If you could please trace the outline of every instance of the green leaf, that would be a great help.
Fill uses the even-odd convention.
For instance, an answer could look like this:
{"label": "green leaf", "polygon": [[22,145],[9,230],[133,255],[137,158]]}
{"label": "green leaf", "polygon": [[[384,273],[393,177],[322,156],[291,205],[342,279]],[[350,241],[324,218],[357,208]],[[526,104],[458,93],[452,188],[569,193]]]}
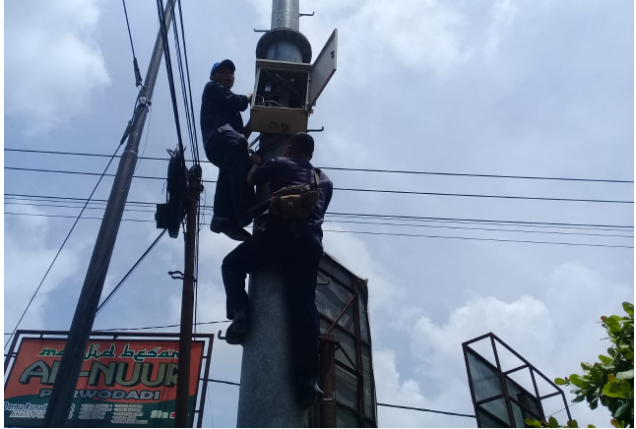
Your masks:
{"label": "green leaf", "polygon": [[595,428],[597,427],[591,424],[590,424],[586,427],[591,428]]}
{"label": "green leaf", "polygon": [[525,419],[524,421],[526,425],[533,427],[541,427],[541,423],[539,421],[531,419]]}
{"label": "green leaf", "polygon": [[617,373],[615,378],[621,380],[626,380],[633,379],[634,377],[634,369],[631,369],[631,370],[619,372]]}
{"label": "green leaf", "polygon": [[612,398],[627,398],[627,396],[623,391],[620,385],[617,383],[608,382],[603,388],[602,393],[606,396]]}
{"label": "green leaf", "polygon": [[569,383],[565,380],[561,378],[555,378],[554,380],[555,384],[560,385],[565,385]]}
{"label": "green leaf", "polygon": [[615,358],[617,353],[615,348],[612,347],[607,349],[608,353],[611,357]]}
{"label": "green leaf", "polygon": [[633,317],[634,309],[634,305],[631,303],[627,302],[623,302],[622,306],[626,313]]}
{"label": "green leaf", "polygon": [[620,383],[621,390],[623,394],[624,394],[626,398],[629,397],[630,393],[632,389],[630,384],[628,380],[621,380]]}
{"label": "green leaf", "polygon": [[615,419],[613,419],[609,422],[616,428],[622,428],[622,425]]}
{"label": "green leaf", "polygon": [[582,362],[581,365],[582,369],[586,371],[591,371],[593,369],[593,365],[589,363],[585,362]]}
{"label": "green leaf", "polygon": [[630,411],[630,409],[633,409],[634,405],[632,401],[628,401],[622,405],[615,411],[613,415],[615,418],[619,418]]}
{"label": "green leaf", "polygon": [[582,389],[586,387],[586,384],[585,384],[580,376],[576,374],[572,374],[569,378],[570,383],[577,387]]}
{"label": "green leaf", "polygon": [[598,407],[598,399],[596,399],[590,402],[589,401],[589,405],[590,409],[594,410],[595,409]]}
{"label": "green leaf", "polygon": [[609,382],[616,382],[616,376],[615,378],[614,374],[609,374],[608,377]]}
{"label": "green leaf", "polygon": [[585,396],[579,395],[572,400],[573,403],[577,403],[581,402],[585,400]]}
{"label": "green leaf", "polygon": [[568,427],[571,428],[578,428],[578,422],[575,420],[571,420],[567,422]]}
{"label": "green leaf", "polygon": [[559,423],[558,422],[555,418],[551,416],[549,419],[548,424],[549,427],[552,428],[557,428],[559,427]]}
{"label": "green leaf", "polygon": [[603,364],[610,364],[613,360],[613,359],[607,356],[603,355],[599,355],[599,358]]}

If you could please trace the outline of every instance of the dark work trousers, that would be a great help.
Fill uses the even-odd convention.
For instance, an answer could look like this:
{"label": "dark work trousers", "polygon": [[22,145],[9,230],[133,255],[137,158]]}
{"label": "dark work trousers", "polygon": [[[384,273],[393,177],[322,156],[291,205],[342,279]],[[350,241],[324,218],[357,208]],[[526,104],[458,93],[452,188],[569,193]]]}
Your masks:
{"label": "dark work trousers", "polygon": [[233,319],[233,309],[248,309],[248,296],[245,290],[246,274],[251,273],[261,266],[277,264],[283,272],[287,295],[287,303],[291,320],[294,349],[294,361],[298,375],[312,377],[318,375],[319,361],[319,319],[315,302],[318,268],[324,250],[303,227],[293,233],[284,225],[270,222],[262,232],[256,234],[227,255],[223,262],[222,272],[227,298],[227,317]]}
{"label": "dark work trousers", "polygon": [[229,126],[223,126],[205,143],[205,151],[209,160],[219,168],[219,172],[214,201],[214,215],[234,219],[242,228],[250,223],[251,219],[244,218],[245,213],[254,205],[255,195],[254,188],[247,183],[247,176],[251,166],[248,150],[248,143],[245,137],[235,131]]}

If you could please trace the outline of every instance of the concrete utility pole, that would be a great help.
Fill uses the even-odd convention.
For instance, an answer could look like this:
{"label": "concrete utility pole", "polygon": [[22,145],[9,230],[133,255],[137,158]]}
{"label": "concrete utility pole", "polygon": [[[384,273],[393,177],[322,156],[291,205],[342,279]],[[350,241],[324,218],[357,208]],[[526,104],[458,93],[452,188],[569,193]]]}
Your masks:
{"label": "concrete utility pole", "polygon": [[[291,329],[286,301],[284,279],[276,267],[265,267],[251,274],[248,291],[250,302],[251,332],[244,338],[237,422],[237,427],[303,427],[303,411],[296,392],[298,388],[292,362]],[[309,63],[311,59],[311,48],[308,40],[299,31],[299,0],[273,0],[271,31],[263,35],[257,46],[257,57],[280,61]],[[260,151],[265,162],[284,153],[287,136],[262,134]],[[257,198],[260,203],[269,197],[268,185],[257,186]]]}
{"label": "concrete utility pole", "polygon": [[182,428],[189,427],[189,407],[191,363],[191,348],[193,325],[194,284],[197,224],[197,211],[200,199],[202,171],[200,165],[194,165],[188,173],[188,205],[186,217],[185,246],[185,265],[183,282],[180,331],[177,383],[175,427]]}
{"label": "concrete utility pole", "polygon": [[[139,145],[163,54],[163,42],[161,32],[159,32],[156,41],[135,115],[128,141],[120,160],[105,212],[72,323],[50,399],[48,403],[44,420],[44,427],[52,427],[61,428],[66,427],[77,383],[102,291],[133,176],[136,165]],[[174,0],[168,0],[164,13],[165,17],[164,26],[169,27],[174,7]]]}

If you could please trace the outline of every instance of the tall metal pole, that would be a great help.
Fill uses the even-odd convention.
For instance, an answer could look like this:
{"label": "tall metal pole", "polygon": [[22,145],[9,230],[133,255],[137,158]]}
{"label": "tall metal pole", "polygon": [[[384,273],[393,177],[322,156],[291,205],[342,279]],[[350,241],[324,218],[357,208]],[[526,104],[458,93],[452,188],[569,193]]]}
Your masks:
{"label": "tall metal pole", "polygon": [[182,296],[181,319],[178,364],[176,403],[175,427],[184,428],[189,427],[188,413],[189,409],[191,358],[191,350],[194,296],[194,277],[196,246],[197,222],[197,211],[201,189],[201,167],[196,165],[189,170],[188,191],[189,201],[186,218],[185,247],[185,264]]}
{"label": "tall metal pole", "polygon": [[[152,96],[163,54],[163,43],[161,33],[158,33],[145,81],[145,86],[142,90],[127,144],[120,161],[103,218],[65,347],[56,379],[44,418],[44,427],[66,427],[88,340],[90,336],[121,220],[135,169],[139,145],[149,107],[149,101]],[[165,26],[169,27],[174,7],[174,0],[168,0],[165,10]]]}
{"label": "tall metal pole", "polygon": [[[292,359],[292,335],[286,299],[284,279],[278,267],[263,267],[250,275],[249,289],[251,330],[244,340],[243,349],[237,422],[237,427],[303,427],[303,417],[304,411],[298,399],[298,383]],[[303,62],[303,46],[299,46],[298,39],[306,41],[305,52],[309,43],[298,31],[299,25],[298,0],[273,0],[272,19],[272,30],[264,35],[258,45],[266,45],[262,50],[266,59],[294,62]],[[261,134],[260,152],[265,162],[284,153],[286,138],[279,135]],[[257,187],[257,199],[264,202],[269,196],[268,185]]]}

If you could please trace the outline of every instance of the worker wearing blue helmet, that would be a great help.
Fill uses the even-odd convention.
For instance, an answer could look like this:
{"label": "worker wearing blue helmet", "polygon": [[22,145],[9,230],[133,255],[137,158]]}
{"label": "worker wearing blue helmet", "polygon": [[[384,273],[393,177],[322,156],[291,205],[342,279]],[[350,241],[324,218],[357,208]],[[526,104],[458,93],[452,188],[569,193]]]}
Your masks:
{"label": "worker wearing blue helmet", "polygon": [[213,65],[210,78],[203,91],[200,121],[205,153],[210,161],[219,168],[219,172],[214,201],[214,214],[211,224],[211,230],[216,233],[222,233],[237,241],[243,241],[251,236],[244,228],[252,221],[244,215],[254,203],[255,195],[253,187],[247,184],[247,175],[251,165],[248,151],[249,123],[245,127],[240,113],[248,108],[252,94],[242,95],[233,93],[235,65],[231,60],[226,59]]}

